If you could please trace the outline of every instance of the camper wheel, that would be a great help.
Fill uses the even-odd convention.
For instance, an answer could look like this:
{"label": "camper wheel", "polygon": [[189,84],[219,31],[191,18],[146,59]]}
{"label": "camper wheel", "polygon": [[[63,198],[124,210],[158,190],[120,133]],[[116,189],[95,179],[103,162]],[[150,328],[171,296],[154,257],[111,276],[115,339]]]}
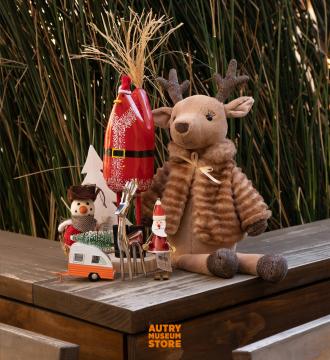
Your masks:
{"label": "camper wheel", "polygon": [[93,282],[97,281],[101,278],[100,277],[97,273],[90,273],[88,277],[89,280]]}

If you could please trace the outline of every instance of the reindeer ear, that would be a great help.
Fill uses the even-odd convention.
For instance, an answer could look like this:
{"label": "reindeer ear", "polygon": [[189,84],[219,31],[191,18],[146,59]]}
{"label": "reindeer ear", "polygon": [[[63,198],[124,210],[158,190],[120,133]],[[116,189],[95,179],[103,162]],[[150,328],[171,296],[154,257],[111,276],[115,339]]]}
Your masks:
{"label": "reindeer ear", "polygon": [[170,117],[171,119],[172,108],[168,107],[163,107],[156,109],[152,110],[153,118],[156,126],[163,128],[167,128],[171,127],[169,125]]}
{"label": "reindeer ear", "polygon": [[243,117],[248,114],[255,100],[251,97],[240,97],[224,105],[225,109],[226,117],[229,118],[234,118]]}

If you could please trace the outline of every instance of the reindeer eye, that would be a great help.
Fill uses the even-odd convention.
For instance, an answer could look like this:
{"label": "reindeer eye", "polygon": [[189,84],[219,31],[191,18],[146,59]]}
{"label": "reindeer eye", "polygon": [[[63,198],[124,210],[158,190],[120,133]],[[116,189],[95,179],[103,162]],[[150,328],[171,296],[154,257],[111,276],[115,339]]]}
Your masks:
{"label": "reindeer eye", "polygon": [[205,116],[208,121],[212,121],[214,116],[216,115],[212,112],[210,110]]}

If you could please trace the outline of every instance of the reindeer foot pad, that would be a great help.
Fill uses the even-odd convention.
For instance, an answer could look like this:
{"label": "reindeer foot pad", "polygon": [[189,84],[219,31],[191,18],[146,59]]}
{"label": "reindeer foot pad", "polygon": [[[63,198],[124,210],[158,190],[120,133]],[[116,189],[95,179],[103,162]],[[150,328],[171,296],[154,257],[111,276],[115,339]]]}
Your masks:
{"label": "reindeer foot pad", "polygon": [[214,275],[224,278],[231,278],[237,273],[238,269],[239,262],[235,252],[229,249],[218,249],[213,253],[208,256],[207,261],[207,267],[210,272]]}
{"label": "reindeer foot pad", "polygon": [[263,255],[258,261],[256,269],[259,276],[263,279],[267,281],[273,282],[277,282],[283,280],[287,273],[288,269],[287,262],[285,258],[279,255]]}

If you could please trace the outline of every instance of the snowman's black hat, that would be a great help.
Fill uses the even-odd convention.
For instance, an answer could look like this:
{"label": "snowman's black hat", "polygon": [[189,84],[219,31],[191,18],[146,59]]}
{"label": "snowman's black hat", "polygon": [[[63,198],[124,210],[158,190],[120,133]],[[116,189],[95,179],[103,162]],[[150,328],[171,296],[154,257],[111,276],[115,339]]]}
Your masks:
{"label": "snowman's black hat", "polygon": [[69,188],[67,192],[67,196],[68,200],[71,204],[73,200],[90,200],[95,201],[96,198],[100,190],[95,184],[90,184],[88,185],[73,185]]}

